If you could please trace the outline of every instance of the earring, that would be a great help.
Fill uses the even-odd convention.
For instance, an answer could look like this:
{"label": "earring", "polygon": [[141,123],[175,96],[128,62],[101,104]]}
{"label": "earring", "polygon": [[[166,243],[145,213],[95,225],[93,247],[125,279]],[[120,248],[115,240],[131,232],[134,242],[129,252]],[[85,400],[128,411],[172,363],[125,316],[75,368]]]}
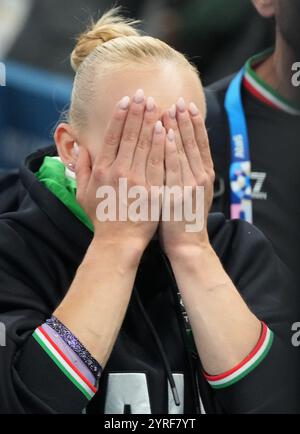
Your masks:
{"label": "earring", "polygon": [[74,159],[73,161],[67,164],[67,167],[70,171],[75,172],[75,163],[79,155],[79,147],[77,143],[75,141],[74,144],[72,151],[72,155]]}
{"label": "earring", "polygon": [[71,162],[72,163],[68,163],[67,166],[67,167],[70,171],[75,172],[75,164]]}

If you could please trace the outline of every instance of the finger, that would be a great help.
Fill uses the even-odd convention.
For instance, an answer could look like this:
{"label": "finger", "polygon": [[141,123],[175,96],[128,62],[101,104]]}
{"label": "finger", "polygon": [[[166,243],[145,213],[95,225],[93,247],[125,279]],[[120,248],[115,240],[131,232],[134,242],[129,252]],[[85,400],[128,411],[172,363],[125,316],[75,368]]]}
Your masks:
{"label": "finger", "polygon": [[159,118],[159,112],[154,100],[152,97],[148,97],[146,104],[146,110],[144,114],[144,118],[138,142],[136,147],[132,166],[132,170],[136,175],[142,179],[146,180],[146,170],[147,162],[151,149],[153,138],[153,134],[155,125]]}
{"label": "finger", "polygon": [[104,142],[97,156],[95,163],[96,164],[100,163],[108,166],[112,164],[116,158],[122,135],[125,123],[127,116],[130,103],[130,98],[126,95],[117,105],[114,111],[113,116],[108,126],[104,136]]}
{"label": "finger", "polygon": [[171,129],[174,131],[175,135],[175,139],[176,143],[179,153],[183,152],[183,145],[178,125],[176,117],[176,111],[177,109],[175,103],[168,111],[164,113],[163,118],[163,123],[167,131]]}
{"label": "finger", "polygon": [[199,148],[198,148],[194,132],[194,129],[189,112],[186,109],[185,101],[181,98],[178,102],[177,120],[184,147],[185,153],[190,170],[194,178],[197,181],[201,179],[201,175],[204,170],[204,168]]}
{"label": "finger", "polygon": [[181,135],[178,123],[176,118],[177,110],[177,106],[174,104],[168,112],[164,114],[164,123],[167,129],[169,128],[175,131],[175,140],[178,148],[180,164],[181,166],[182,182],[184,185],[188,185],[190,181],[191,176],[191,172],[185,153]]}
{"label": "finger", "polygon": [[153,133],[152,144],[147,163],[146,175],[147,181],[150,186],[162,186],[164,181],[164,156],[166,136],[166,130],[162,125],[161,121],[157,121]]}
{"label": "finger", "polygon": [[135,151],[139,138],[144,116],[145,106],[145,99],[143,90],[139,89],[136,93],[129,109],[120,144],[116,160],[116,164],[119,163],[125,171],[131,168]]}
{"label": "finger", "polygon": [[197,107],[194,103],[190,103],[189,110],[194,130],[195,137],[201,156],[204,167],[206,171],[213,169],[213,162],[210,149],[207,131],[204,120],[199,111]]}
{"label": "finger", "polygon": [[173,186],[181,186],[181,169],[178,151],[176,143],[174,130],[170,129],[166,137],[165,157],[166,179],[166,185],[170,187]]}
{"label": "finger", "polygon": [[79,147],[77,161],[75,166],[75,170],[77,185],[77,192],[76,196],[79,203],[82,203],[85,196],[86,192],[91,176],[92,169],[91,168],[91,163],[89,154],[87,150],[83,147]]}

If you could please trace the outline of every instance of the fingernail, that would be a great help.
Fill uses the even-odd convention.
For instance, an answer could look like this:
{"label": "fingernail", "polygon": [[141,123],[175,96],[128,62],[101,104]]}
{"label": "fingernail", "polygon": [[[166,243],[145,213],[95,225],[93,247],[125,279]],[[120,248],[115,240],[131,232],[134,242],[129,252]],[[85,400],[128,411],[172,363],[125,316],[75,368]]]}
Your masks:
{"label": "fingernail", "polygon": [[177,107],[180,112],[185,112],[186,108],[186,105],[184,100],[181,96],[181,99],[180,97],[177,103]]}
{"label": "fingernail", "polygon": [[199,114],[199,110],[195,103],[191,102],[189,106],[189,110],[192,115],[193,116],[197,116]]}
{"label": "fingernail", "polygon": [[163,126],[161,121],[157,121],[155,125],[155,133],[160,134],[161,134],[163,130]]}
{"label": "fingernail", "polygon": [[169,110],[169,115],[171,119],[175,119],[176,117],[176,105],[174,104]]}
{"label": "fingernail", "polygon": [[146,107],[147,111],[151,112],[152,111],[154,110],[155,106],[155,102],[153,97],[149,97],[147,98]]}
{"label": "fingernail", "polygon": [[124,96],[126,97],[123,97],[119,104],[119,107],[123,110],[127,110],[129,106],[130,102],[130,98],[128,96]]}
{"label": "fingernail", "polygon": [[72,155],[74,158],[78,158],[80,150],[79,151],[79,147],[77,143],[75,142],[74,141],[74,146],[72,151]]}
{"label": "fingernail", "polygon": [[144,91],[142,89],[138,89],[134,97],[134,102],[138,104],[143,102],[145,97],[144,95]]}
{"label": "fingernail", "polygon": [[170,129],[168,132],[168,137],[169,141],[174,141],[175,139],[175,134],[173,129]]}

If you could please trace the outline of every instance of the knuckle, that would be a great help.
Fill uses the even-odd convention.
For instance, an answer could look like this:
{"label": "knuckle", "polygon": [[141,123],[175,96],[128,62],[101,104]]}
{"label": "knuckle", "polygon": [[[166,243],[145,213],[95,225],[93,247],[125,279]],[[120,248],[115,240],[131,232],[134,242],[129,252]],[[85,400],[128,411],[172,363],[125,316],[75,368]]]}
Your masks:
{"label": "knuckle", "polygon": [[126,178],[127,176],[126,172],[122,166],[119,165],[115,167],[112,173],[113,180],[118,183],[120,178]]}
{"label": "knuckle", "polygon": [[125,119],[126,115],[126,111],[122,110],[119,110],[115,112],[113,116],[113,120],[118,121],[116,122],[123,121]]}
{"label": "knuckle", "polygon": [[93,175],[95,180],[97,181],[101,181],[105,175],[106,169],[103,165],[96,165],[93,169]]}
{"label": "knuckle", "polygon": [[148,149],[151,145],[151,141],[150,139],[146,137],[142,137],[138,142],[137,147],[138,148],[142,150]]}
{"label": "knuckle", "polygon": [[177,151],[176,149],[172,150],[174,151],[174,153],[178,152],[179,158],[183,160],[184,161],[185,161],[187,157],[186,154],[184,147],[182,143],[178,143],[177,146]]}
{"label": "knuckle", "polygon": [[204,138],[203,140],[203,138],[198,142],[200,143],[200,147],[201,151],[205,150],[208,146],[208,141]]}
{"label": "knuckle", "polygon": [[129,131],[125,131],[123,135],[123,140],[125,143],[129,143],[136,142],[138,138],[138,133],[135,131],[131,130]]}
{"label": "knuckle", "polygon": [[197,144],[196,146],[196,142],[194,138],[190,137],[186,139],[185,142],[185,146],[190,149],[192,149],[196,148]]}
{"label": "knuckle", "polygon": [[133,172],[134,173],[131,173],[128,179],[128,181],[129,185],[134,186],[140,186],[144,184],[142,179],[137,173]]}
{"label": "knuckle", "polygon": [[160,158],[154,157],[150,157],[149,160],[149,165],[154,168],[155,168],[161,165],[163,160]]}
{"label": "knuckle", "polygon": [[132,105],[130,112],[130,114],[134,117],[140,117],[143,112],[144,108],[145,107],[141,104],[137,104],[139,105]]}
{"label": "knuckle", "polygon": [[173,130],[176,134],[180,134],[179,130],[179,126],[177,120],[175,119],[171,119],[166,123],[167,129],[172,128]]}
{"label": "knuckle", "polygon": [[210,178],[208,174],[204,174],[206,175],[203,175],[203,185],[209,185],[211,180],[210,179]]}
{"label": "knuckle", "polygon": [[152,113],[146,113],[144,119],[144,124],[146,127],[150,127],[154,126],[154,124],[157,119],[157,117]]}
{"label": "knuckle", "polygon": [[183,116],[185,117],[182,117],[180,122],[181,126],[181,127],[185,128],[189,128],[191,124],[190,125],[190,121],[188,117],[187,116]]}
{"label": "knuckle", "polygon": [[200,174],[197,179],[197,182],[198,186],[205,186],[207,184],[208,176],[204,174]]}
{"label": "knuckle", "polygon": [[146,190],[148,194],[149,201],[152,199],[150,198],[155,198],[155,194],[151,189],[152,185],[154,185],[155,185],[155,181],[153,184],[150,183],[152,182],[145,182],[145,186],[144,187]]}
{"label": "knuckle", "polygon": [[198,182],[197,184],[196,180],[192,179],[190,180],[189,180],[186,186],[188,187],[190,191],[189,193],[191,192],[193,195],[196,191],[198,186]]}
{"label": "knuckle", "polygon": [[211,168],[210,170],[209,168],[208,175],[209,177],[211,182],[214,183],[216,178],[216,176],[215,172],[213,168]]}
{"label": "knuckle", "polygon": [[176,120],[173,121],[175,122],[171,124],[171,128],[174,130],[175,134],[179,134],[180,133],[178,124]]}
{"label": "knuckle", "polygon": [[117,145],[119,141],[119,137],[117,133],[109,132],[111,133],[107,133],[105,137],[105,144],[109,146],[113,146]]}

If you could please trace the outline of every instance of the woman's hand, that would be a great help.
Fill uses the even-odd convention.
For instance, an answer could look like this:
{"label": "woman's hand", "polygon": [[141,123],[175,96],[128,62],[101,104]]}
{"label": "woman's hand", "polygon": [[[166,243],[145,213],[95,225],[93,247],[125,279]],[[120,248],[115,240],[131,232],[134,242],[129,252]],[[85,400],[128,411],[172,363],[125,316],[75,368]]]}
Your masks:
{"label": "woman's hand", "polygon": [[81,146],[75,170],[78,184],[77,199],[94,224],[95,234],[83,261],[78,268],[75,278],[66,296],[55,312],[55,316],[69,328],[85,346],[99,363],[104,367],[110,355],[116,340],[127,309],[141,255],[158,226],[159,214],[156,221],[134,222],[127,218],[123,221],[100,221],[97,217],[97,208],[99,204],[97,193],[99,187],[106,186],[110,187],[115,191],[117,200],[121,199],[127,211],[130,204],[119,190],[119,178],[127,178],[128,188],[132,186],[141,186],[149,189],[150,185],[163,186],[164,174],[164,150],[166,133],[160,122],[157,123],[159,115],[153,99],[149,98],[146,102],[142,91],[138,91],[131,104],[129,98],[125,97],[117,106],[105,135],[104,143],[100,144],[99,153],[92,168],[88,152]]}
{"label": "woman's hand", "polygon": [[[204,187],[204,199],[201,204],[203,208],[203,229],[198,232],[186,232],[187,221],[179,222],[161,222],[161,238],[172,268],[191,326],[198,353],[201,359],[204,370],[211,375],[221,374],[237,366],[253,349],[258,342],[261,331],[261,323],[248,308],[224,269],[220,261],[209,242],[207,230],[207,219],[213,196],[214,173],[205,126],[203,120],[196,107],[192,104],[188,113],[182,98],[177,103],[177,110],[172,109],[170,113],[164,115],[164,124],[167,128],[171,128],[166,139],[166,184],[171,187],[175,185],[199,187]],[[174,207],[181,204],[173,203]]]}
{"label": "woman's hand", "polygon": [[[131,221],[128,217],[129,206],[134,201],[128,198],[126,192],[120,191],[119,184],[120,179],[126,180],[128,192],[132,186],[145,188],[148,193],[151,185],[162,186],[164,179],[164,151],[166,132],[159,120],[159,113],[154,101],[151,97],[146,101],[142,90],[138,90],[131,103],[129,97],[124,97],[116,108],[105,135],[104,142],[100,144],[99,153],[92,168],[87,150],[81,148],[76,166],[77,184],[78,182],[77,200],[85,210],[94,224],[95,238],[105,240],[110,244],[121,245],[125,243],[129,249],[139,248],[142,252],[155,233],[159,222],[159,213],[156,221],[152,221],[148,214],[148,221]],[[116,206],[116,221],[99,221],[99,203],[99,187],[104,187],[105,185],[115,192]],[[150,194],[142,200],[141,206],[147,206],[150,213]]]}
{"label": "woman's hand", "polygon": [[[173,200],[171,216],[175,210],[182,207],[183,213],[183,221],[162,221],[160,228],[161,241],[165,251],[169,258],[190,251],[194,247],[209,246],[207,227],[207,219],[213,196],[214,170],[204,121],[195,104],[191,104],[188,111],[184,101],[181,97],[176,106],[172,107],[170,111],[164,114],[163,123],[169,132],[166,138],[165,167],[166,173],[166,187],[180,186],[183,191],[185,187],[193,187],[188,194],[182,196],[182,201]],[[197,228],[195,232],[189,232],[187,228],[192,224],[184,218],[187,207],[192,205],[193,213],[197,212],[198,218],[201,214],[201,228]],[[197,187],[203,187],[202,193]],[[164,206],[168,206],[165,200]]]}

